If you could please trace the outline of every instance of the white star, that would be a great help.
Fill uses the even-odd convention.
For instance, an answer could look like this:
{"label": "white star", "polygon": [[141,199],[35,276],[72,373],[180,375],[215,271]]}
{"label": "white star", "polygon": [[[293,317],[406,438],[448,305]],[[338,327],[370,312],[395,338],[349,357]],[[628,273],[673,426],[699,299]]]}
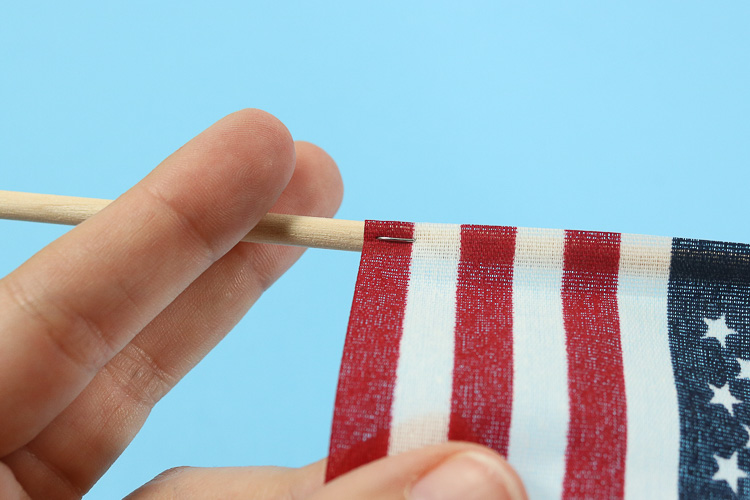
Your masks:
{"label": "white star", "polygon": [[733,405],[742,403],[743,401],[736,399],[730,392],[728,383],[720,388],[715,387],[711,384],[708,384],[714,394],[712,399],[710,401],[711,404],[721,404],[729,411],[730,415],[734,416],[733,411]]}
{"label": "white star", "polygon": [[716,338],[719,342],[722,348],[726,348],[726,337],[737,332],[731,329],[726,325],[725,316],[723,315],[716,320],[712,320],[704,317],[704,322],[708,325],[708,329],[706,333],[702,338]]}
{"label": "white star", "polygon": [[740,365],[740,373],[735,377],[738,379],[750,379],[750,360],[746,360],[738,358],[736,359]]}
{"label": "white star", "polygon": [[750,448],[750,427],[746,425],[742,424],[743,426],[743,427],[748,435],[748,441],[745,445],[744,447],[746,448]]}
{"label": "white star", "polygon": [[735,494],[737,494],[739,479],[747,478],[749,475],[738,467],[738,453],[736,450],[728,460],[717,455],[713,455],[716,461],[719,469],[713,476],[712,479],[716,481],[721,480],[726,481]]}

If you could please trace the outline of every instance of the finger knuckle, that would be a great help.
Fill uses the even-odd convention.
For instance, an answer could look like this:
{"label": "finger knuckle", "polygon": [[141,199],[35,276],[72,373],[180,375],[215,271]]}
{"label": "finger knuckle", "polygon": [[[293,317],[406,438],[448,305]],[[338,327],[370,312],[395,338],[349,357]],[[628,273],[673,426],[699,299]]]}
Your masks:
{"label": "finger knuckle", "polygon": [[158,361],[145,350],[132,342],[126,346],[106,364],[104,368],[112,381],[127,397],[137,404],[152,408],[168,391],[177,381],[177,377],[160,365]]}
{"label": "finger knuckle", "polygon": [[28,335],[37,335],[44,339],[64,358],[85,372],[94,372],[115,349],[104,329],[98,322],[68,305],[63,297],[41,297],[37,294],[30,293],[16,280],[5,279],[1,282],[6,295],[15,306],[19,308],[31,322],[31,330]]}

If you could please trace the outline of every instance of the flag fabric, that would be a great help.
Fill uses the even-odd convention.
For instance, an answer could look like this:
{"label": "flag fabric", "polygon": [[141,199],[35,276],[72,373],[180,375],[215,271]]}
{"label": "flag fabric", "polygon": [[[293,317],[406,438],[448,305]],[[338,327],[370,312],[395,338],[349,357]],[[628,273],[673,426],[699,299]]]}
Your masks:
{"label": "flag fabric", "polygon": [[[474,441],[505,455],[523,479],[531,498],[750,498],[750,245],[612,233],[481,226],[368,221],[343,358],[335,407],[327,475],[328,480],[375,459],[450,440]],[[382,240],[378,236],[413,239],[412,243]]]}

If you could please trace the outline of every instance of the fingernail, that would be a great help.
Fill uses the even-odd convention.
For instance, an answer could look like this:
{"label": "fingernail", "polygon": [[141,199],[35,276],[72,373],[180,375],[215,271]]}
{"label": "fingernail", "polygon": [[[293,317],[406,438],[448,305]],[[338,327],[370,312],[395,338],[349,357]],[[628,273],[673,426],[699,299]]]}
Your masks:
{"label": "fingernail", "polygon": [[408,497],[411,500],[521,500],[525,499],[523,488],[512,472],[508,470],[506,465],[490,455],[476,452],[465,452],[457,455],[447,460],[421,478],[412,488]]}

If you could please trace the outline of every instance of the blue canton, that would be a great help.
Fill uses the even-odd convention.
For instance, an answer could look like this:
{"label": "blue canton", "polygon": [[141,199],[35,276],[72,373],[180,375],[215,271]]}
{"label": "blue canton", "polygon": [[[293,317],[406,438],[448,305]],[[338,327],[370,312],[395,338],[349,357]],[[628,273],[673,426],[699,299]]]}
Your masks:
{"label": "blue canton", "polygon": [[674,238],[673,245],[669,289],[669,337],[680,412],[680,457],[679,486],[681,498],[698,499],[750,498],[750,350],[750,246],[746,245]]}

